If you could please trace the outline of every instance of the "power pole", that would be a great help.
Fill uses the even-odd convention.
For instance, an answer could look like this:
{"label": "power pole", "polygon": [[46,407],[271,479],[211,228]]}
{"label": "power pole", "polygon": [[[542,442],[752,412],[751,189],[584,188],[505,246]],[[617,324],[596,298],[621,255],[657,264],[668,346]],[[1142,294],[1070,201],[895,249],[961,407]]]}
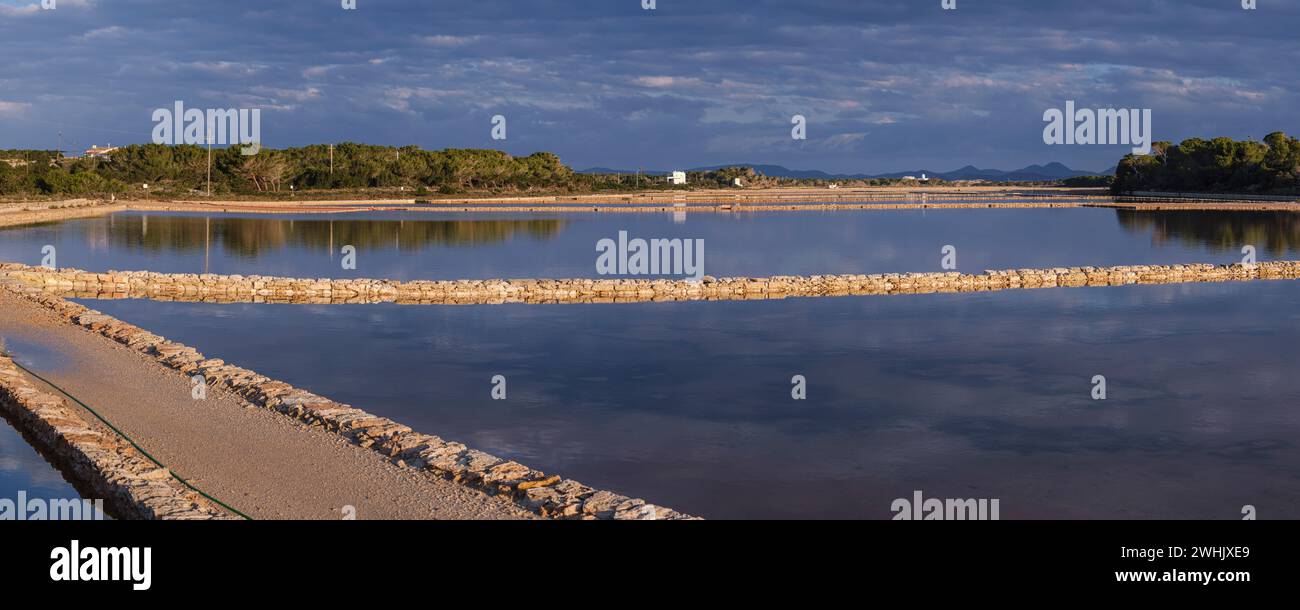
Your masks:
{"label": "power pole", "polygon": [[329,158],[330,170],[329,170],[331,177],[334,172],[334,145],[330,143],[329,148]]}
{"label": "power pole", "polygon": [[211,188],[211,179],[212,157],[211,149],[213,138],[212,134],[208,134],[206,139],[207,143],[207,196],[211,197],[212,193]]}
{"label": "power pole", "polygon": [[59,138],[59,142],[58,149],[56,152],[56,159],[61,159],[63,151],[63,132],[60,130],[58,133]]}

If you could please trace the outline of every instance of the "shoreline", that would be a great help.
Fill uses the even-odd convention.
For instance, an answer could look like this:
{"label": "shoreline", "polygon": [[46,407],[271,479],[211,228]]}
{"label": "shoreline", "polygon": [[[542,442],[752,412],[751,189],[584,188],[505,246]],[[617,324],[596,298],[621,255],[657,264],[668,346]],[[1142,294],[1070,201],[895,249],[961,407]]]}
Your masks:
{"label": "shoreline", "polygon": [[148,461],[144,455],[98,422],[86,417],[62,397],[39,382],[29,379],[9,355],[0,354],[0,408],[6,420],[89,501],[88,493],[104,501],[109,515],[121,519],[229,520],[238,518],[181,485],[168,470]]}
{"label": "shoreline", "polygon": [[[425,476],[455,490],[450,519],[487,512],[502,518],[511,514],[490,506],[500,502],[535,518],[599,520],[678,520],[695,518],[637,499],[588,486],[431,435],[418,433],[406,426],[224,362],[114,318],[9,280],[0,279],[0,292],[48,313],[60,325],[68,327],[66,338],[81,343],[106,340],[136,361],[168,372],[170,382],[183,390],[167,396],[180,401],[167,406],[172,416],[160,418],[151,413],[134,413],[145,408],[126,395],[125,409],[116,415],[139,427],[162,426],[160,419],[190,419],[179,424],[181,435],[153,435],[152,440],[171,447],[172,461],[190,452],[201,440],[222,430],[214,421],[228,422],[251,409],[241,422],[246,430],[262,432],[268,426],[290,428],[263,444],[302,457],[290,447],[282,447],[279,439],[289,438],[302,447],[320,447],[312,438],[321,437],[338,446],[321,455],[348,454],[383,464],[387,475],[354,495],[367,498],[377,490],[409,502],[415,489],[393,482]],[[192,473],[204,466],[202,456],[230,455],[228,445],[219,445],[191,459],[189,476],[201,479],[200,486],[221,486],[228,498],[257,476],[238,463],[226,468],[227,482],[214,472],[205,477]],[[317,459],[310,460],[312,471],[286,469],[287,455],[266,457],[276,468],[267,484],[278,488],[289,475],[297,486],[310,474],[325,482],[348,479]],[[190,401],[189,379],[200,374],[214,394],[238,403],[221,420],[217,411],[195,412]],[[0,396],[9,407],[15,397],[28,395],[22,374],[0,371]],[[89,481],[117,476],[117,471],[103,464],[93,464],[78,472]],[[81,437],[83,427],[66,425],[46,432],[53,439]],[[250,515],[266,498],[247,497],[231,504]],[[108,402],[112,393],[89,383],[90,392],[101,392],[104,396],[85,395],[89,403]],[[168,518],[172,513],[126,512],[127,518]],[[41,432],[40,427],[20,418],[22,433]],[[270,518],[314,518],[291,513],[276,517],[284,508],[274,508]],[[53,396],[32,404],[49,412]],[[138,430],[132,434],[145,446],[150,444]],[[149,403],[167,401],[156,391]],[[357,480],[338,482],[340,486],[357,485]],[[154,491],[149,497],[168,495]]]}
{"label": "shoreline", "polygon": [[727,213],[800,211],[941,209],[987,209],[1102,208],[1133,210],[1271,211],[1300,212],[1300,199],[1268,198],[1249,199],[1233,195],[1160,194],[1152,193],[1116,197],[1083,192],[1078,189],[1027,189],[986,187],[982,189],[945,190],[937,187],[933,189],[896,190],[870,189],[818,190],[807,189],[727,190],[676,192],[646,192],[622,195],[590,195],[527,197],[470,197],[417,203],[418,199],[332,200],[151,200],[121,200],[75,199],[59,201],[6,202],[0,205],[0,228],[29,225],[100,216],[118,212],[183,212],[263,215],[334,214],[369,212],[458,213]]}
{"label": "shoreline", "polygon": [[[972,274],[948,272],[713,278],[698,282],[666,279],[536,279],[411,281],[177,274],[138,271],[97,273],[0,262],[0,291],[50,312],[72,328],[109,340],[138,357],[181,376],[202,375],[214,390],[271,415],[326,434],[375,455],[402,472],[431,476],[512,504],[536,517],[562,519],[694,519],[688,515],[546,473],[445,440],[205,356],[193,349],[61,298],[136,299],[222,303],[398,304],[423,305],[614,303],[767,300],[853,296],[928,294],[1053,288],[1300,279],[1300,261],[1271,261],[1248,265],[1183,264],[1003,270]],[[213,212],[257,215],[326,214],[371,211],[434,212],[723,212],[828,210],[1112,208],[1138,210],[1207,210],[1300,211],[1300,203],[1154,197],[1111,198],[1061,194],[1026,193],[1026,189],[1001,189],[978,193],[845,192],[842,196],[857,203],[836,203],[821,192],[754,193],[754,201],[705,193],[662,193],[620,197],[483,198],[415,205],[412,200],[279,202],[121,201],[71,200],[28,205],[0,204],[0,227],[30,225],[123,212]],[[181,485],[168,470],[147,462],[139,452],[45,386],[30,379],[0,355],[0,400],[7,419],[46,456],[58,461],[77,487],[105,497],[115,517],[221,519],[235,517]]]}

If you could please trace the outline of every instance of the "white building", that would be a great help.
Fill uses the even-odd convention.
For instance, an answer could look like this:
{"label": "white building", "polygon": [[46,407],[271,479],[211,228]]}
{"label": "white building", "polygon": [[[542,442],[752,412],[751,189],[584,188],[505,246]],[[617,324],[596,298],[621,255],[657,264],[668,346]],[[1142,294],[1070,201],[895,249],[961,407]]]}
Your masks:
{"label": "white building", "polygon": [[685,185],[687,182],[686,172],[682,171],[673,171],[668,178],[669,184],[678,185]]}
{"label": "white building", "polygon": [[111,145],[103,147],[95,146],[91,147],[84,152],[84,156],[108,159],[114,151],[118,150],[118,147],[113,147]]}
{"label": "white building", "polygon": [[735,178],[733,182],[734,186],[738,187],[742,187],[744,186],[743,182],[741,178]]}

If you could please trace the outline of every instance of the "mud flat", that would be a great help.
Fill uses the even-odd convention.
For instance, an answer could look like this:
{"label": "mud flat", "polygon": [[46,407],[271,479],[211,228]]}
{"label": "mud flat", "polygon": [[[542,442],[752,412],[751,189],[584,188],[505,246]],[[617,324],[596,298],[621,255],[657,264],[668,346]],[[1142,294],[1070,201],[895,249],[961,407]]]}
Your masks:
{"label": "mud flat", "polygon": [[[534,518],[645,520],[678,520],[692,517],[641,500],[594,488],[428,434],[234,366],[111,317],[12,281],[0,279],[0,304],[8,312],[0,327],[5,336],[25,335],[27,341],[46,339],[52,347],[70,349],[80,360],[72,371],[47,376],[84,400],[169,467],[199,485],[206,492],[254,518],[342,518],[341,507],[352,505],[361,518],[511,519]],[[84,426],[51,412],[59,426],[46,433],[51,440],[82,438]],[[4,377],[7,396],[20,397],[30,394],[16,373]],[[191,379],[199,375],[213,395],[199,404],[191,396]],[[96,463],[85,466],[86,476],[113,476]],[[166,471],[154,468],[145,472],[155,484],[164,484]],[[165,517],[179,512],[123,513],[128,516]],[[33,402],[33,408],[51,410],[52,401]],[[23,430],[33,435],[41,430],[24,424]]]}
{"label": "mud flat", "polygon": [[1051,288],[1300,279],[1300,261],[1271,261],[1252,264],[1194,264],[1002,270],[973,274],[950,272],[856,275],[835,275],[714,278],[706,275],[702,281],[662,279],[523,279],[416,281],[369,279],[319,279],[226,275],[167,274],[141,271],[93,273],[72,269],[55,270],[12,263],[0,263],[0,275],[49,294],[67,297],[102,299],[147,299],[189,302],[343,304],[387,303],[436,305],[530,303],[541,304],[679,301],[761,300],[789,298],[921,294]]}

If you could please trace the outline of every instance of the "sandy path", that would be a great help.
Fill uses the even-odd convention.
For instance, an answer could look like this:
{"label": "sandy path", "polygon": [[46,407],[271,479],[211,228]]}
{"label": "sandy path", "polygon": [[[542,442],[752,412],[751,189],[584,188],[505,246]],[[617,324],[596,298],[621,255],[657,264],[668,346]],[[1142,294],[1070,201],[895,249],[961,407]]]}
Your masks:
{"label": "sandy path", "polygon": [[537,518],[509,502],[421,472],[397,467],[377,453],[355,446],[328,432],[301,425],[282,415],[249,406],[237,398],[209,389],[207,401],[193,400],[189,380],[106,338],[67,324],[45,309],[0,290],[0,337],[17,360],[93,407],[171,469],[211,495],[256,519],[341,519],[344,506],[355,506],[357,519],[498,519]]}

